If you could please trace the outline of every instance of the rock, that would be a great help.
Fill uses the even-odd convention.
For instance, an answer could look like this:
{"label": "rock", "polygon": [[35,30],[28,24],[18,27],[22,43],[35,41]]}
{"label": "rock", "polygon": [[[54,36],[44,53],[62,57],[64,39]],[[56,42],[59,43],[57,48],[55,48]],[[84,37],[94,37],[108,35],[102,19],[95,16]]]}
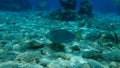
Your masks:
{"label": "rock", "polygon": [[100,51],[85,51],[82,53],[82,57],[86,58],[95,59],[103,59],[103,53]]}
{"label": "rock", "polygon": [[70,54],[60,52],[58,53],[53,54],[53,57],[57,58],[61,58],[65,60],[70,60],[73,56],[74,55]]}
{"label": "rock", "polygon": [[88,60],[87,60],[89,65],[90,65],[91,68],[104,68],[104,66],[100,63],[94,60],[90,59]]}
{"label": "rock", "polygon": [[81,36],[81,38],[87,40],[91,41],[95,41],[99,39],[101,36],[102,35],[100,31],[98,30],[96,30],[88,28],[82,28],[77,32],[80,32]]}
{"label": "rock", "polygon": [[88,62],[83,58],[80,56],[72,56],[70,60],[72,67],[79,68],[82,66],[80,65]]}
{"label": "rock", "polygon": [[2,62],[7,61],[14,60],[18,54],[18,53],[14,51],[10,51],[8,52],[4,51],[0,53],[0,61]]}
{"label": "rock", "polygon": [[86,63],[81,64],[81,67],[79,68],[91,68],[90,64]]}
{"label": "rock", "polygon": [[76,5],[77,1],[75,0],[60,0],[60,4],[66,11],[68,9],[75,10]]}
{"label": "rock", "polygon": [[[36,40],[26,40],[28,41],[24,41],[20,43],[22,45],[19,45],[19,50],[24,50],[22,51],[29,50],[36,50],[44,47],[45,44],[43,44]],[[17,47],[17,49],[18,49],[18,48]]]}
{"label": "rock", "polygon": [[120,63],[118,63],[118,68],[120,68]]}
{"label": "rock", "polygon": [[91,0],[82,0],[80,3],[80,8],[78,12],[79,14],[88,16],[92,16],[92,5],[90,1]]}
{"label": "rock", "polygon": [[71,46],[70,49],[73,51],[80,51],[80,47],[77,45],[73,45],[75,46]]}
{"label": "rock", "polygon": [[21,41],[16,43],[12,42],[13,43],[7,43],[4,47],[5,50],[10,51],[12,50],[17,51],[21,51],[32,50],[36,50],[44,47],[45,44],[41,43],[37,40],[27,40],[23,41],[21,43]]}
{"label": "rock", "polygon": [[60,51],[64,52],[65,50],[65,45],[63,44],[57,43],[53,43],[49,45],[49,47],[52,51],[57,52],[62,52]]}
{"label": "rock", "polygon": [[13,51],[9,51],[11,52],[6,52],[5,55],[5,57],[4,57],[6,61],[15,60],[16,56],[20,53]]}
{"label": "rock", "polygon": [[11,42],[9,43],[7,43],[4,47],[4,49],[8,51],[13,50],[13,46],[15,45]]}
{"label": "rock", "polygon": [[[71,55],[71,57],[72,58],[66,59],[59,57],[55,60],[54,60],[47,65],[48,67],[49,68],[80,68],[82,64],[86,63],[88,62],[81,57]],[[85,67],[89,67],[87,64],[86,66],[82,66]],[[67,56],[67,55],[66,54],[66,56]]]}
{"label": "rock", "polygon": [[21,67],[24,68],[42,68],[44,67],[38,64],[31,64],[27,63],[29,64],[25,64]]}
{"label": "rock", "polygon": [[117,51],[113,51],[104,53],[103,55],[103,59],[113,61],[120,62],[120,51],[119,50]]}
{"label": "rock", "polygon": [[111,62],[110,64],[110,68],[118,68],[118,66],[116,62]]}
{"label": "rock", "polygon": [[102,33],[100,38],[99,38],[98,42],[100,45],[112,47],[116,44],[118,44],[119,40],[118,42],[118,34],[114,32],[106,32],[108,31]]}
{"label": "rock", "polygon": [[53,20],[66,21],[75,21],[77,19],[77,15],[75,10],[69,10],[71,9],[65,10],[58,10],[60,9],[56,10],[49,14],[48,18],[52,19]]}
{"label": "rock", "polygon": [[11,61],[7,61],[9,62],[5,62],[0,64],[0,68],[22,68],[20,63],[15,62]]}
{"label": "rock", "polygon": [[116,42],[117,45],[116,48],[120,49],[120,33],[118,29],[115,34]]}
{"label": "rock", "polygon": [[44,67],[48,67],[47,66],[52,60],[48,58],[44,58],[39,60],[40,62],[38,63]]}
{"label": "rock", "polygon": [[24,63],[20,63],[13,61],[8,61],[0,64],[0,68],[44,68],[40,65],[36,64]]}
{"label": "rock", "polygon": [[25,52],[18,55],[15,59],[17,61],[19,61],[24,62],[22,61],[27,62],[28,62],[31,63],[29,62],[39,63],[39,60],[42,56],[40,52],[38,51],[33,52],[35,51],[27,51],[29,52]]}
{"label": "rock", "polygon": [[53,61],[49,64],[46,66],[49,68],[72,68],[72,66],[71,66],[69,61],[67,60],[63,60],[60,58],[56,59],[58,60]]}
{"label": "rock", "polygon": [[6,61],[5,60],[6,55],[5,57],[5,51],[4,50],[0,50],[0,62]]}

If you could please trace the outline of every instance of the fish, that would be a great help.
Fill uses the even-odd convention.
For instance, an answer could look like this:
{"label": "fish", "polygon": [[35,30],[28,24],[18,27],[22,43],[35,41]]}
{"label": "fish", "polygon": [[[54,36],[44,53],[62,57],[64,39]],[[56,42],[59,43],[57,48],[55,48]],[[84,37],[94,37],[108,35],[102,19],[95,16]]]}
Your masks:
{"label": "fish", "polygon": [[75,35],[71,32],[65,29],[54,29],[56,30],[51,30],[51,31],[47,33],[46,37],[51,41],[54,43],[67,43],[71,42],[75,39]]}

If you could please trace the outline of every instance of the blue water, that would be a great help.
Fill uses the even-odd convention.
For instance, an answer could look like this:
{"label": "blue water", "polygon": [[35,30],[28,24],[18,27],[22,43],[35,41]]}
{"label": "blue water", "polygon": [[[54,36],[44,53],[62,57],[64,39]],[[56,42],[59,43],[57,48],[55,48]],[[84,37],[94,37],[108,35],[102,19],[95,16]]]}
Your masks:
{"label": "blue water", "polygon": [[[86,3],[81,5],[85,7],[85,9],[79,7],[82,7],[80,6],[81,0],[77,0],[76,6],[66,6],[61,6],[61,5],[58,0],[0,0],[0,68],[98,68],[96,67],[103,68],[112,68],[110,67],[116,68],[120,68],[120,3],[116,3],[117,0],[90,0],[91,3],[88,2],[87,1],[87,6],[86,8]],[[91,5],[92,4],[92,8],[91,10]],[[86,10],[87,7],[87,12]]]}
{"label": "blue water", "polygon": [[[101,12],[101,13],[116,13],[120,11],[120,9],[119,9],[118,5],[115,3],[115,0],[90,0],[92,4],[93,8],[94,11],[92,12],[97,11],[97,12]],[[63,7],[61,7],[61,5],[59,4],[59,0],[26,0],[26,1],[29,1],[31,6],[30,7],[32,7],[32,10],[47,10],[48,11],[48,10],[54,10],[54,9],[58,9]],[[1,8],[0,9],[2,8],[3,10],[4,8],[7,9],[8,7],[5,6],[5,7],[1,7],[1,5],[3,6],[4,5],[6,4],[7,5],[9,6],[9,8],[11,8],[10,5],[9,1],[5,1],[8,2],[8,4],[6,3],[5,4],[3,2],[6,2],[3,0],[0,1],[0,4],[2,4],[0,5]],[[81,2],[81,0],[77,0],[76,10],[79,10],[79,7],[80,7],[80,2]],[[20,2],[21,4],[23,4],[23,7],[19,9],[25,9],[28,8],[28,4],[25,4]],[[40,3],[43,1],[45,2],[46,6],[41,6]],[[15,0],[16,2],[15,3],[18,3],[18,1],[17,0]],[[14,2],[13,3],[14,4]],[[17,6],[16,6],[17,7]],[[13,8],[14,9],[14,8]]]}
{"label": "blue water", "polygon": [[[112,13],[110,12],[115,13],[118,12],[116,11],[120,9],[117,9],[117,4],[112,0],[91,0],[92,6],[93,4],[93,9],[94,11],[98,11],[104,13]],[[47,9],[49,8],[50,9],[55,9],[62,8],[59,3],[59,0],[45,0],[47,4],[49,7]],[[38,5],[39,5],[39,3],[43,0],[29,0],[33,3],[30,4],[35,7]],[[81,0],[77,0],[77,3],[76,10],[78,10],[80,6],[79,3],[80,5]],[[43,9],[45,10],[47,8]]]}

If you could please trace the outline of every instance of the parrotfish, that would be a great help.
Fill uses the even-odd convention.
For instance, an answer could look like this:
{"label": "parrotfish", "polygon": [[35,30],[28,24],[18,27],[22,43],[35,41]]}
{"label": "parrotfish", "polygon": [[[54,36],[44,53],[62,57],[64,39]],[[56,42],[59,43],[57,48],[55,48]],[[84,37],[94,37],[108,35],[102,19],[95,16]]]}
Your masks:
{"label": "parrotfish", "polygon": [[67,43],[73,41],[75,39],[75,35],[71,32],[67,30],[63,29],[54,29],[56,30],[52,30],[48,33],[47,33],[46,37],[51,41],[54,43]]}

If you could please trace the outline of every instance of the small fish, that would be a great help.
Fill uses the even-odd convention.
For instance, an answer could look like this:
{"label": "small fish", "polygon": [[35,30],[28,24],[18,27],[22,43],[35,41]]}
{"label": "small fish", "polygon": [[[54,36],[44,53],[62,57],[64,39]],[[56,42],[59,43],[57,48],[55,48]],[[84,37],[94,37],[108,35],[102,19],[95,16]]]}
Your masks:
{"label": "small fish", "polygon": [[46,37],[54,43],[67,43],[73,41],[75,39],[75,35],[71,32],[67,31],[69,30],[61,29],[55,29],[57,30],[53,30],[48,33],[47,33]]}

